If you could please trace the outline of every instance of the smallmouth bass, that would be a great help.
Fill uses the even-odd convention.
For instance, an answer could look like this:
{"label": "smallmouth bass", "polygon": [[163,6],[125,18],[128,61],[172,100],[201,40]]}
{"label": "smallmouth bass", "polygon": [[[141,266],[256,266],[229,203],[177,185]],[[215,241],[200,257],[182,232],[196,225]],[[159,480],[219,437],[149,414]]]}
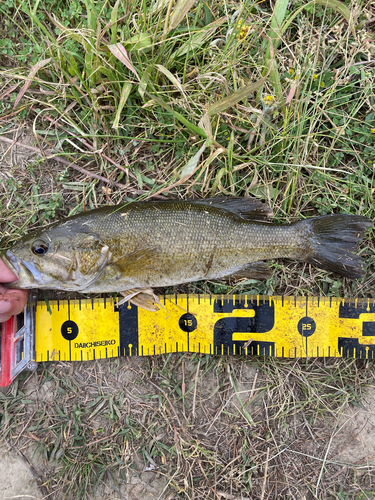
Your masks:
{"label": "smallmouth bass", "polygon": [[263,261],[278,258],[288,258],[309,263],[352,279],[362,277],[362,259],[353,253],[364,234],[374,224],[367,217],[341,214],[316,217],[285,225],[276,225],[268,222],[271,212],[268,206],[255,199],[247,198],[218,198],[199,200],[144,201],[115,206],[108,206],[73,216],[36,231],[23,237],[1,257],[19,278],[11,287],[28,289],[33,288],[67,290],[86,293],[119,292],[125,297],[121,302],[129,300],[141,307],[156,311],[158,300],[151,288],[169,286],[201,280],[209,280],[232,276],[265,279],[271,274]]}

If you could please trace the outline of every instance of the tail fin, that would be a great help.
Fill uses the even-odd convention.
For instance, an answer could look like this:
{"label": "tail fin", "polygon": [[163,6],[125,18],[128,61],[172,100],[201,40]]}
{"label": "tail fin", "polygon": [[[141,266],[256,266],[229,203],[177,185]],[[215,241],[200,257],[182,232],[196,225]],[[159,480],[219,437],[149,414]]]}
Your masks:
{"label": "tail fin", "polygon": [[311,239],[310,253],[304,260],[326,270],[334,272],[348,278],[353,279],[362,277],[363,273],[363,262],[361,258],[353,253],[357,249],[357,244],[361,241],[366,230],[373,226],[373,222],[368,218],[361,216],[337,214],[318,217],[299,222],[298,224],[305,224],[309,225],[309,235]]}

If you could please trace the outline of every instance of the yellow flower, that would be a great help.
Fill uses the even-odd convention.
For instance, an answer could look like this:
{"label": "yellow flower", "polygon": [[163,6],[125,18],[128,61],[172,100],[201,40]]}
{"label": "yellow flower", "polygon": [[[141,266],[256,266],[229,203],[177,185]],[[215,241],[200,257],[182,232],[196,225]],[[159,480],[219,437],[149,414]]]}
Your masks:
{"label": "yellow flower", "polygon": [[244,25],[242,20],[239,20],[237,24],[237,28],[239,31],[237,35],[237,39],[241,41],[242,41],[247,37],[250,32],[250,26],[248,25]]}
{"label": "yellow flower", "polygon": [[373,128],[372,130],[371,128],[371,133],[374,134],[375,134],[375,128]]}
{"label": "yellow flower", "polygon": [[323,81],[320,83],[320,87],[323,88],[325,87],[325,83]]}
{"label": "yellow flower", "polygon": [[313,80],[316,80],[318,78],[317,74],[314,74],[313,76]]}
{"label": "yellow flower", "polygon": [[266,106],[267,104],[267,106],[272,104],[275,100],[275,98],[271,95],[266,95],[263,97],[263,101]]}
{"label": "yellow flower", "polygon": [[294,69],[293,68],[289,68],[288,72],[289,72],[290,75],[293,75],[294,73]]}

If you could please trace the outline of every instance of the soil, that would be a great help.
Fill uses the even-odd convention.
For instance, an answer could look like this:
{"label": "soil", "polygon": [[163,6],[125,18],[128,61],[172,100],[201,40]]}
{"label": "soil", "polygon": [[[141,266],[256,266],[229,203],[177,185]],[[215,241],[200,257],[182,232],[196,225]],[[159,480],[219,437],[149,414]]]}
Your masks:
{"label": "soil", "polygon": [[[359,469],[358,473],[375,463],[375,387],[370,387],[358,407],[348,403],[338,416],[325,422],[323,433],[331,438],[318,442],[307,438],[302,446],[294,446],[299,453],[323,457],[330,463],[339,464],[339,472],[354,465]],[[232,389],[227,392],[225,401],[220,401],[219,381],[214,370],[209,371],[198,386],[195,411],[195,432],[199,434],[201,425],[210,418],[206,432],[215,431],[219,417],[215,411],[220,406],[220,413],[240,413],[245,407],[254,420],[263,403],[259,396],[254,397],[262,385],[258,369],[245,361],[238,361],[236,368],[237,380],[236,392]],[[39,455],[36,449],[36,443],[30,443],[24,447],[18,446],[12,449],[4,442],[0,448],[0,484],[3,485],[0,500],[15,498],[22,500],[33,499],[41,500],[47,497],[43,484],[46,479],[53,477],[58,471],[58,462],[48,462]],[[168,487],[168,480],[154,463],[146,463],[138,453],[132,453],[132,468],[127,470],[126,480],[110,473],[104,477],[90,497],[94,500],[104,499],[109,500],[148,500],[176,498]],[[143,361],[139,358],[132,358],[115,365],[109,360],[81,363],[73,365],[66,363],[62,366],[56,365],[56,375],[63,377],[65,373],[79,382],[84,381],[91,387],[91,376],[95,373],[113,396],[122,388],[136,399],[140,392],[144,394],[155,392],[154,387],[146,380],[142,386],[136,385],[143,370]],[[48,411],[49,405],[53,405],[57,397],[58,385],[55,380],[46,380],[40,384],[35,376],[31,375],[23,388],[26,397],[34,403],[28,406],[28,413],[42,406]],[[198,367],[187,361],[185,365],[185,376],[187,381],[186,392],[192,385]],[[98,429],[106,425],[106,420],[98,414],[93,420],[93,426]],[[69,394],[70,398],[82,399],[87,389],[83,387],[81,391]],[[237,499],[245,497],[226,497]],[[56,498],[62,498],[58,493]]]}

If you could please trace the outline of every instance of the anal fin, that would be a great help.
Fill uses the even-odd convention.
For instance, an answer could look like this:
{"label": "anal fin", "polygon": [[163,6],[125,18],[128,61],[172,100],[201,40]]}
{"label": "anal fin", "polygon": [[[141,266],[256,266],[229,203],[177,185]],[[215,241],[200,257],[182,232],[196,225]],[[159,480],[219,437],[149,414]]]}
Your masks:
{"label": "anal fin", "polygon": [[238,279],[242,278],[262,280],[265,280],[271,277],[272,272],[267,263],[261,261],[255,262],[247,264],[242,268],[227,277],[233,277]]}

